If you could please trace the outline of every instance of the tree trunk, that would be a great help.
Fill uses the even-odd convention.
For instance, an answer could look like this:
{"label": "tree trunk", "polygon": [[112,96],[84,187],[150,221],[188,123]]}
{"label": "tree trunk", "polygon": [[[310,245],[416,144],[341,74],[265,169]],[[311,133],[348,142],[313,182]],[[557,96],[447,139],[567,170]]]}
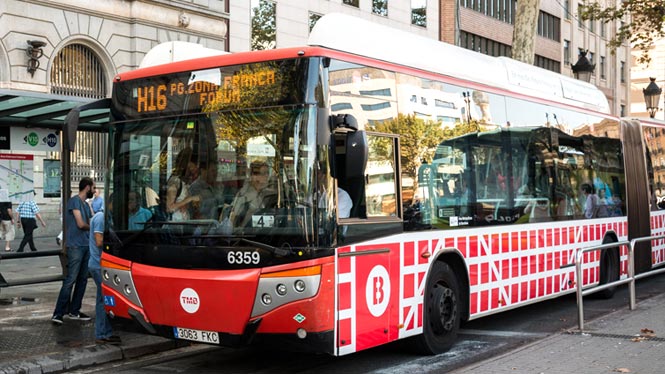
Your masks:
{"label": "tree trunk", "polygon": [[535,56],[535,42],[539,11],[540,0],[518,0],[517,4],[512,45],[512,58],[519,61],[533,65]]}

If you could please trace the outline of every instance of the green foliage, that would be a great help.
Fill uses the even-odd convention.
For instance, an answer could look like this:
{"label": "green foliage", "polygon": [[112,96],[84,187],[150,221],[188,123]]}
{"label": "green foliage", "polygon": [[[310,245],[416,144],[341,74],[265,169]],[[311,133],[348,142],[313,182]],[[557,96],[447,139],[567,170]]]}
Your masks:
{"label": "green foliage", "polygon": [[630,19],[630,22],[622,22],[613,38],[609,41],[609,46],[613,54],[624,41],[630,42],[633,47],[640,49],[642,53],[637,62],[648,64],[650,61],[649,50],[655,40],[665,37],[665,6],[661,0],[623,0],[620,5],[603,8],[596,0],[580,6],[580,12],[579,17],[584,20],[598,20],[605,22]]}
{"label": "green foliage", "polygon": [[415,115],[410,115],[398,114],[397,118],[384,121],[376,125],[371,129],[374,131],[395,134],[399,134],[401,153],[401,164],[403,172],[415,179],[417,176],[418,169],[422,161],[430,162],[438,144],[445,139],[445,133],[438,122],[428,121],[416,118]]}
{"label": "green foliage", "polygon": [[257,7],[252,8],[252,12],[251,27],[252,31],[251,40],[251,46],[252,50],[259,50],[274,49],[276,46],[276,3],[269,0],[259,0]]}

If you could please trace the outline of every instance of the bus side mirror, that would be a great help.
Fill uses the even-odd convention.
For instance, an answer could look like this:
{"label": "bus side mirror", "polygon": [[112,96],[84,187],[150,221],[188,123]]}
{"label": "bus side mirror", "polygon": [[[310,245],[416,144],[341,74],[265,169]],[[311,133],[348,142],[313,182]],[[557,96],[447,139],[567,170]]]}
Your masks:
{"label": "bus side mirror", "polygon": [[331,117],[331,127],[333,132],[358,131],[358,124],[357,120],[353,115],[349,114],[337,114],[332,116]]}
{"label": "bus side mirror", "polygon": [[[363,150],[359,148],[351,149],[352,154],[356,156],[364,154],[364,162],[362,166],[358,164],[354,165],[352,171],[349,166],[349,160],[353,163],[360,160],[351,158],[349,151],[349,141],[358,131],[358,121],[352,114],[334,114],[329,117],[330,132],[326,132],[329,134],[329,157],[331,176],[334,178],[345,177],[349,177],[348,173],[358,171],[354,169],[362,168],[363,176],[367,157],[367,142],[365,137],[364,141],[355,141],[356,145],[365,149]],[[346,156],[344,160],[337,160],[336,139],[341,136],[346,136]],[[337,175],[344,174],[344,170],[337,170],[337,163],[340,162],[340,168],[347,168],[346,175]],[[319,133],[323,133],[322,129]]]}

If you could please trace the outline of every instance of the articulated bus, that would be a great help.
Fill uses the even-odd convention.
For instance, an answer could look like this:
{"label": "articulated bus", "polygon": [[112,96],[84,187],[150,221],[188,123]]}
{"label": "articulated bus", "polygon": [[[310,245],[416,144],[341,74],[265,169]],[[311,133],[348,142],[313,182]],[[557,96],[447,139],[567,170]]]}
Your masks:
{"label": "articulated bus", "polygon": [[[576,249],[662,233],[665,222],[662,149],[665,142],[665,125],[656,121],[623,120],[610,115],[606,98],[595,86],[505,58],[494,58],[343,15],[329,14],[319,20],[306,47],[235,53],[167,63],[122,73],[115,78],[110,106],[106,225],[102,267],[106,311],[112,316],[134,320],[151,333],[177,339],[232,346],[261,342],[341,356],[405,338],[425,354],[445,352],[454,342],[462,322],[575,292],[577,281],[592,287],[627,275],[627,252],[619,247],[583,255],[583,279],[576,279],[574,264]],[[639,250],[638,272],[664,263],[664,245],[654,242]],[[259,205],[238,204],[259,174],[266,180],[253,194],[262,196]],[[128,203],[130,192],[153,217],[138,223]],[[596,197],[588,205],[583,186],[592,187]],[[76,128],[76,116],[70,116],[69,128]]]}

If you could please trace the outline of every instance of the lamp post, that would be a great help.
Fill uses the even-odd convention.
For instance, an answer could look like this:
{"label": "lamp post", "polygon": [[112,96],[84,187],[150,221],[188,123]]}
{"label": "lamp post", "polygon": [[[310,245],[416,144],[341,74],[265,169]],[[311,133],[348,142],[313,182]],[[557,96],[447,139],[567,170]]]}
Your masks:
{"label": "lamp post", "polygon": [[649,77],[650,81],[648,86],[643,89],[643,93],[646,106],[648,112],[651,118],[654,118],[656,113],[659,109],[658,105],[659,105],[660,96],[662,92],[661,88],[657,86],[655,82],[656,78]]}
{"label": "lamp post", "polygon": [[579,54],[579,58],[577,62],[573,65],[571,65],[575,78],[586,82],[590,82],[593,73],[595,68],[595,64],[591,64],[587,57],[588,50],[581,50]]}

